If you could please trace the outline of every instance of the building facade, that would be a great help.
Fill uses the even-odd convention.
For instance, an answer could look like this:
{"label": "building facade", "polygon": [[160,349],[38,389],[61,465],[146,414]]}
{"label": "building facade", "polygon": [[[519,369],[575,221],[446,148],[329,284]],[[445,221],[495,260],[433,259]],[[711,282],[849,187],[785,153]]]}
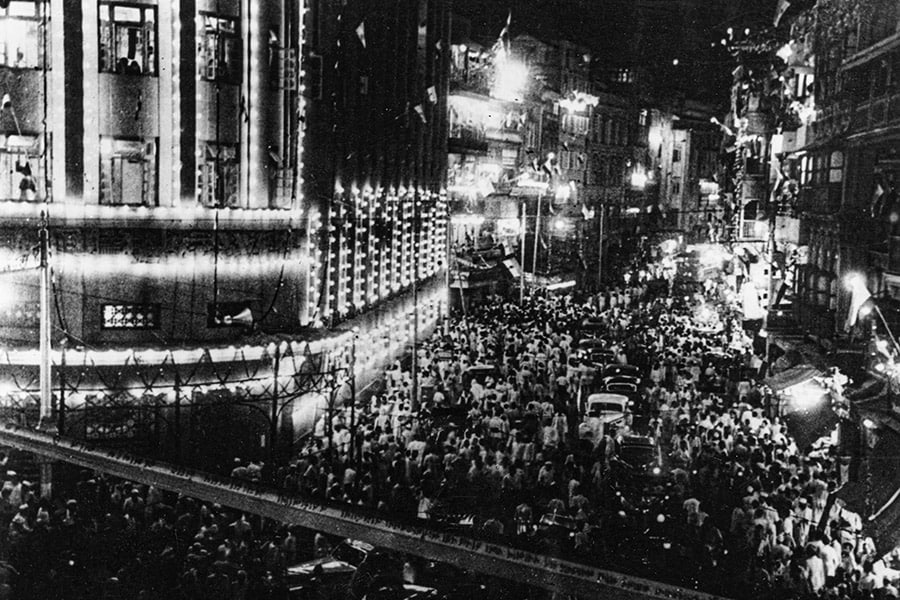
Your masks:
{"label": "building facade", "polygon": [[[67,426],[73,434],[95,439],[175,438],[193,422],[209,422],[198,414],[172,416],[172,405],[213,404],[213,396],[265,399],[275,405],[267,422],[248,425],[240,436],[254,453],[271,447],[279,427],[321,408],[321,400],[298,401],[319,390],[324,372],[333,388],[352,371],[360,376],[416,339],[408,324],[433,325],[440,310],[446,222],[443,199],[448,18],[443,2],[421,0],[416,11],[400,13],[366,3],[309,3],[214,0],[53,2],[12,0],[1,8],[0,225],[8,299],[0,315],[0,333],[7,351],[0,365],[0,382],[7,402],[32,404],[38,388],[39,266],[42,226],[49,230],[50,306],[54,403],[70,412]],[[180,452],[188,443],[183,435],[173,442]],[[352,344],[364,359],[351,361]]]}

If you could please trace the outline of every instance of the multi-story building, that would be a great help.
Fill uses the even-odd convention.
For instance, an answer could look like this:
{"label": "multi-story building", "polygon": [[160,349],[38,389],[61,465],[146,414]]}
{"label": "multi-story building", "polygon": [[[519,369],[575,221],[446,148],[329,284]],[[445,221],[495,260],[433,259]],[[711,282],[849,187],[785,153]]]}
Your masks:
{"label": "multi-story building", "polygon": [[510,259],[518,261],[521,223],[518,197],[512,193],[520,188],[525,160],[524,146],[530,105],[526,102],[528,78],[523,64],[511,60],[505,39],[496,41],[490,48],[471,38],[469,22],[454,16],[450,66],[450,90],[448,100],[448,154],[447,187],[451,216],[450,243],[451,247],[450,288],[452,300],[472,299],[498,291],[519,272]]}
{"label": "multi-story building", "polygon": [[[425,286],[442,268],[445,244],[443,196],[448,15],[442,2],[428,2],[402,17],[363,2],[258,3],[247,0],[92,1],[76,3],[11,0],[0,7],[0,76],[3,98],[0,116],[0,230],[7,301],[0,315],[0,332],[6,349],[0,368],[3,401],[31,405],[38,390],[40,278],[31,268],[39,265],[41,224],[49,229],[50,305],[54,402],[69,434],[109,442],[140,439],[180,454],[202,439],[219,439],[222,452],[251,454],[270,449],[281,425],[290,430],[326,402],[310,395],[324,390],[303,374],[346,373],[355,340],[359,375],[379,357],[401,351],[412,335],[405,325],[413,312],[421,324],[434,323],[440,302],[440,289]],[[269,402],[272,411],[250,410],[238,421],[221,399]],[[358,335],[320,328],[341,323],[361,326]],[[415,290],[419,311],[411,309],[410,291]]]}
{"label": "multi-story building", "polygon": [[593,112],[599,99],[591,93],[590,67],[592,59],[588,49],[565,40],[546,41],[530,35],[519,35],[512,41],[512,55],[525,65],[532,82],[528,98],[530,107],[526,130],[525,150],[531,160],[529,179],[542,178],[538,193],[529,194],[526,211],[530,242],[526,244],[526,263],[538,281],[550,286],[571,285],[586,273],[587,238],[590,227],[586,205],[586,186],[588,175],[588,142]]}
{"label": "multi-story building", "polygon": [[710,230],[715,228],[723,215],[719,205],[718,166],[718,155],[721,147],[722,130],[710,120],[716,115],[714,106],[688,100],[677,111],[673,126],[672,173],[667,179],[668,208],[677,214],[677,226],[690,239],[695,241],[708,240]]}
{"label": "multi-story building", "polygon": [[[896,114],[898,69],[900,54],[895,49],[900,14],[895,2],[858,3],[836,0],[782,15],[791,30],[790,42],[780,51],[791,70],[785,97],[795,105],[799,118],[797,129],[785,134],[784,142],[788,157],[787,180],[798,187],[795,206],[799,219],[799,243],[803,254],[794,285],[797,318],[805,328],[825,336],[843,331],[850,298],[841,280],[850,272],[866,273],[870,290],[879,297],[900,299],[900,262],[894,261],[895,197],[895,183],[900,162],[896,157],[898,137],[892,132]],[[892,310],[884,312],[891,320]]]}

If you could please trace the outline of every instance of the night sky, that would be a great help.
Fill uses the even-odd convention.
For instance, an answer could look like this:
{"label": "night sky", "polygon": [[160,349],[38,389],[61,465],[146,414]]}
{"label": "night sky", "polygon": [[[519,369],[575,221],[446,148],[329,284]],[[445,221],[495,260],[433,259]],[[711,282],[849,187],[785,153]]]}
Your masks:
{"label": "night sky", "polygon": [[527,33],[546,39],[565,38],[589,47],[601,65],[613,67],[628,65],[646,69],[649,91],[663,100],[680,96],[717,103],[726,102],[734,61],[720,42],[730,26],[738,36],[747,28],[756,31],[771,24],[777,0],[454,0],[453,13],[470,21],[474,39],[488,43],[498,35],[511,12],[512,16],[511,35]]}

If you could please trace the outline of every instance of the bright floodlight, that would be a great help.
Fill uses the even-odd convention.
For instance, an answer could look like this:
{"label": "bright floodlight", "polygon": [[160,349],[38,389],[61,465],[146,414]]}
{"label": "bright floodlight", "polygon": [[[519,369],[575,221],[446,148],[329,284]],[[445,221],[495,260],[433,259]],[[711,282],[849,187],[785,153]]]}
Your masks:
{"label": "bright floodlight", "polygon": [[852,272],[854,273],[848,273],[844,278],[844,282],[845,286],[848,291],[853,291],[860,288],[865,287],[866,283],[864,277],[859,273]]}
{"label": "bright floodlight", "polygon": [[632,187],[637,188],[644,188],[646,185],[648,180],[646,172],[641,168],[636,168],[631,175],[631,183]]}
{"label": "bright floodlight", "polygon": [[495,62],[495,77],[492,95],[500,100],[513,101],[522,101],[522,92],[526,86],[528,78],[528,70],[525,64],[511,59],[505,51],[501,51],[497,56]]}
{"label": "bright floodlight", "polygon": [[553,225],[554,223],[554,227],[557,231],[561,231],[564,230],[566,226],[565,222],[561,219],[555,219]]}

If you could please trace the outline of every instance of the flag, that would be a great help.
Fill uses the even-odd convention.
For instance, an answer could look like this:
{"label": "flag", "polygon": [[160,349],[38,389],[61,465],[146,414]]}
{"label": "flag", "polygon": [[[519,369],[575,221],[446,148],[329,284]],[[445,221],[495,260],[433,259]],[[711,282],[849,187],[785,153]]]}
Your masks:
{"label": "flag", "polygon": [[366,47],[365,25],[363,20],[358,26],[355,31],[361,43],[364,48]]}
{"label": "flag", "polygon": [[585,220],[590,220],[594,218],[595,213],[595,209],[589,209],[586,204],[582,204],[582,213]]}
{"label": "flag", "polygon": [[427,90],[428,98],[431,103],[436,103],[437,101],[437,94],[435,86],[431,86],[427,88]]}
{"label": "flag", "polygon": [[876,184],[875,189],[870,207],[870,212],[872,217],[880,217],[883,210],[883,204],[881,200],[885,192],[880,182]]}
{"label": "flag", "polygon": [[424,108],[422,104],[417,104],[414,108],[417,113],[421,119],[423,123],[427,123],[427,120],[425,114]]}
{"label": "flag", "polygon": [[851,284],[851,298],[849,310],[844,329],[846,331],[850,331],[857,323],[861,309],[866,302],[872,298],[871,294],[863,280]]}
{"label": "flag", "polygon": [[438,53],[442,51],[442,40],[438,40],[435,44],[435,47]]}
{"label": "flag", "polygon": [[779,23],[791,4],[791,0],[779,0],[777,5],[776,12],[773,23],[774,27],[778,27]]}
{"label": "flag", "polygon": [[499,36],[501,40],[509,34],[509,30],[511,23],[512,15],[511,11],[509,11],[507,20],[505,25],[501,31]]}

